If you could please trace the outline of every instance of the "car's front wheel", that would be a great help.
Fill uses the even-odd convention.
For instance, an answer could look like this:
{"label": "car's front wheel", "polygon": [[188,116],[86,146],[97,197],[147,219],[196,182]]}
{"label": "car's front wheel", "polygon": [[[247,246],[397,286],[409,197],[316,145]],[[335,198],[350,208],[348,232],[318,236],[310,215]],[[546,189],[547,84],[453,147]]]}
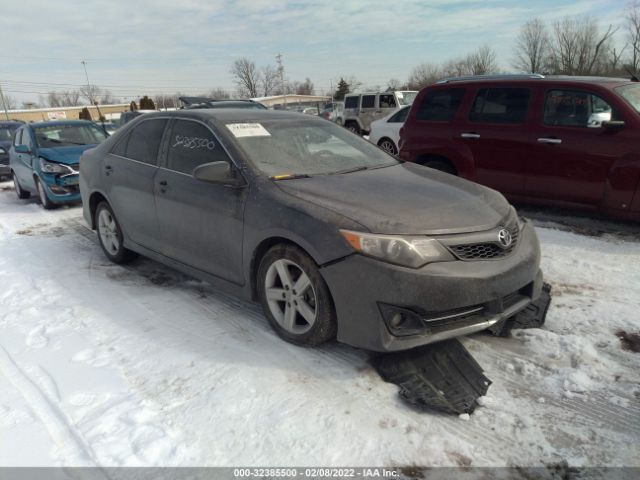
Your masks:
{"label": "car's front wheel", "polygon": [[35,176],[35,181],[39,199],[41,204],[42,204],[43,208],[48,210],[56,208],[57,205],[49,199],[46,193],[45,188],[39,178]]}
{"label": "car's front wheel", "polygon": [[265,314],[276,332],[287,341],[301,345],[318,345],[335,337],[337,326],[335,311],[329,290],[314,261],[303,250],[291,245],[276,245],[269,250],[262,259],[258,271],[257,283],[260,300]]}
{"label": "car's front wheel", "polygon": [[383,138],[383,139],[379,141],[378,146],[379,146],[384,150],[390,154],[397,157],[398,151],[393,141],[388,138]]}
{"label": "car's front wheel", "polygon": [[105,202],[101,202],[97,207],[95,213],[97,233],[101,247],[108,259],[115,263],[121,264],[126,263],[134,259],[138,255],[124,247],[124,238],[122,230],[109,204]]}
{"label": "car's front wheel", "polygon": [[19,199],[26,199],[30,197],[31,193],[22,189],[22,188],[15,172],[12,172],[12,177],[15,191]]}

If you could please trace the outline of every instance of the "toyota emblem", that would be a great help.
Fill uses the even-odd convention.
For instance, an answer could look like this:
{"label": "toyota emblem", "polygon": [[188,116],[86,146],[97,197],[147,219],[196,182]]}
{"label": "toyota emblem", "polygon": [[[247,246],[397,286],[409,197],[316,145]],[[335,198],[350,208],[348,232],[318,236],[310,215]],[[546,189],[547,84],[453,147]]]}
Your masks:
{"label": "toyota emblem", "polygon": [[508,248],[512,243],[512,238],[511,234],[508,230],[503,228],[498,233],[498,240],[501,245],[505,248]]}

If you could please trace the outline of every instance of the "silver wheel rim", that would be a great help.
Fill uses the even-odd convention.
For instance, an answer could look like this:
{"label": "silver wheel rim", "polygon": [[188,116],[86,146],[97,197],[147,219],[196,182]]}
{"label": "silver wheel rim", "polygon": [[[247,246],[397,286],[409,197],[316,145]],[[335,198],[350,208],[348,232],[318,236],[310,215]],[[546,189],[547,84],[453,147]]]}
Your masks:
{"label": "silver wheel rim", "polygon": [[265,295],[271,313],[279,325],[289,333],[298,335],[308,332],[316,322],[317,316],[317,296],[309,278],[302,268],[292,261],[284,259],[279,259],[272,263],[267,271],[265,279]]}
{"label": "silver wheel rim", "polygon": [[380,143],[380,145],[382,149],[393,155],[397,154],[396,153],[396,150],[395,145],[391,142],[387,140],[386,140]]}
{"label": "silver wheel rim", "polygon": [[120,244],[117,232],[117,228],[115,220],[109,211],[105,209],[100,211],[98,219],[98,231],[103,246],[111,255],[115,255],[119,252]]}
{"label": "silver wheel rim", "polygon": [[47,200],[46,194],[43,187],[41,182],[39,181],[37,181],[37,185],[40,198],[42,205],[44,205],[46,204],[48,199]]}

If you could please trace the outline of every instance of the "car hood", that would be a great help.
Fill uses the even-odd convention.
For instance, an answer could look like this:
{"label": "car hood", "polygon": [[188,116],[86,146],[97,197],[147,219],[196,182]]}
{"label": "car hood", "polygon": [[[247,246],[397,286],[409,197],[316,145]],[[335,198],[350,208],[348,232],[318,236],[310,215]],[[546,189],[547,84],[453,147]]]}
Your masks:
{"label": "car hood", "polygon": [[81,145],[77,146],[73,146],[52,148],[38,148],[38,155],[48,160],[55,162],[66,164],[75,164],[79,163],[80,156],[85,151],[96,146],[97,145]]}
{"label": "car hood", "polygon": [[425,167],[409,163],[394,166],[344,174],[311,176],[313,177],[278,181],[276,186],[289,194],[331,210],[358,222],[371,232],[385,234],[439,234],[481,231],[495,227],[508,215],[510,206],[504,197],[496,191],[459,178]]}

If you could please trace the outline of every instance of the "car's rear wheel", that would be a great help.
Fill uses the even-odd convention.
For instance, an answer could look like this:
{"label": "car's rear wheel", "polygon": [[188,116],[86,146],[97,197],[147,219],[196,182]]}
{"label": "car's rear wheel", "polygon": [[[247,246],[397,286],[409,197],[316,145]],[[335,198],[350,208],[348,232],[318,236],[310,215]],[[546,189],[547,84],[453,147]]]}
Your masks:
{"label": "car's rear wheel", "polygon": [[57,205],[49,199],[46,193],[45,188],[39,178],[35,177],[36,186],[38,193],[38,197],[44,209],[50,210],[56,208]]}
{"label": "car's rear wheel", "polygon": [[12,177],[15,191],[19,199],[26,199],[30,197],[31,193],[22,189],[22,188],[15,172],[12,172]]}
{"label": "car's rear wheel", "polygon": [[108,259],[115,263],[121,264],[129,262],[138,255],[124,247],[124,236],[121,228],[109,204],[105,202],[101,202],[97,207],[95,213],[97,233],[101,247]]}
{"label": "car's rear wheel", "polygon": [[318,345],[335,337],[337,326],[336,316],[329,290],[314,261],[304,252],[295,246],[282,244],[272,247],[261,260],[257,281],[260,300],[265,314],[275,331],[285,340],[300,345]]}
{"label": "car's rear wheel", "polygon": [[397,156],[398,152],[397,148],[392,140],[391,140],[387,138],[383,138],[378,142],[378,146],[379,146],[390,154],[394,156]]}

